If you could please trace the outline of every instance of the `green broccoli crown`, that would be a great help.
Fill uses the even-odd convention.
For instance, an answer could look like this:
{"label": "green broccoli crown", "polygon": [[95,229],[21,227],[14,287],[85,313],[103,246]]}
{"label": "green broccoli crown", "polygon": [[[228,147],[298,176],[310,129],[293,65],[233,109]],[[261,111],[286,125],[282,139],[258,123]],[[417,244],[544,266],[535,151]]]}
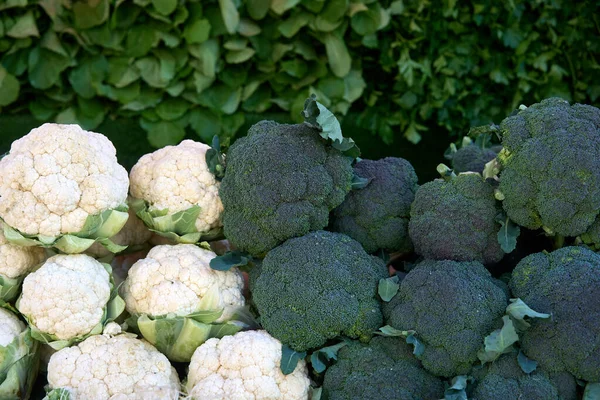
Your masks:
{"label": "green broccoli crown", "polygon": [[380,279],[388,276],[387,269],[381,260],[366,253],[358,242],[343,234],[321,231],[316,231],[301,237],[291,239],[270,251],[263,260],[259,277],[254,278],[253,289],[253,300],[261,317],[261,324],[270,334],[298,352],[322,346],[327,340],[342,335],[367,341],[382,324],[380,304],[377,298],[377,287]]}
{"label": "green broccoli crown", "polygon": [[566,371],[583,380],[593,382],[600,382],[600,293],[600,256],[592,251],[583,247],[565,247],[550,253],[536,253],[524,258],[513,271],[510,286],[515,297],[519,297],[534,310],[553,315],[548,319],[534,319],[531,323],[531,327],[523,333],[520,339],[522,350],[530,358],[535,360],[547,371]]}
{"label": "green broccoli crown", "polygon": [[323,385],[323,396],[330,400],[364,400],[383,399],[406,400],[439,399],[443,397],[444,387],[440,379],[430,374],[421,367],[420,363],[412,354],[412,348],[403,339],[397,338],[375,337],[366,345],[357,342],[353,342],[339,350],[337,362],[326,370]]}
{"label": "green broccoli crown", "polygon": [[223,217],[224,234],[236,247],[253,255],[260,256],[291,237],[301,236],[311,231],[321,229],[328,225],[329,211],[340,205],[351,188],[352,174],[351,159],[329,146],[316,129],[305,124],[289,125],[268,121],[261,121],[250,128],[247,136],[239,139],[232,145],[227,154],[227,167],[219,191],[224,207]]}
{"label": "green broccoli crown", "polygon": [[379,249],[383,249],[389,252],[399,251],[408,252],[412,251],[412,244],[408,235],[408,222],[410,214],[410,208],[418,183],[417,176],[411,164],[402,158],[389,157],[378,161],[362,160],[355,165],[354,170],[355,175],[371,180],[367,186],[359,190],[351,191],[341,205],[334,210],[333,214],[332,229],[348,235],[362,244],[367,253],[372,253]]}
{"label": "green broccoli crown", "polygon": [[474,143],[472,143],[457,150],[451,157],[452,165],[453,170],[457,173],[466,172],[473,172],[482,173],[486,163],[487,163],[497,157],[497,153],[494,149],[488,148],[484,148]]}
{"label": "green broccoli crown", "polygon": [[[513,352],[504,355],[492,363],[487,364],[478,370],[474,370],[474,375],[476,379],[475,387],[471,398],[474,400],[497,400],[516,399],[539,400],[567,400],[560,395],[560,393],[551,378],[545,373],[539,369],[527,375],[520,367],[517,360],[517,353]],[[576,381],[572,378],[571,385],[576,390]]]}
{"label": "green broccoli crown", "polygon": [[494,221],[500,210],[495,199],[493,188],[485,182],[480,174],[468,173],[459,175],[448,180],[438,179],[420,186],[417,191],[410,211],[409,233],[416,252],[427,259],[466,261],[477,261],[488,264],[500,261],[504,254],[496,237],[500,226]]}
{"label": "green broccoli crown", "polygon": [[478,362],[477,353],[481,348],[485,337],[501,324],[501,320],[508,302],[508,298],[504,290],[498,285],[483,265],[477,262],[458,262],[446,260],[439,261],[425,260],[408,273],[401,283],[398,293],[385,308],[384,312],[388,324],[399,330],[414,330],[425,346],[421,359],[425,369],[437,376],[451,377],[468,373],[473,363]]}
{"label": "green broccoli crown", "polygon": [[500,190],[504,196],[503,206],[508,216],[516,223],[530,229],[542,228],[563,236],[576,236],[585,232],[593,222],[600,211],[600,109],[587,105],[577,104],[570,106],[568,102],[557,98],[552,98],[533,105],[502,121],[501,125],[502,141],[507,154],[501,157],[504,168],[500,175]]}

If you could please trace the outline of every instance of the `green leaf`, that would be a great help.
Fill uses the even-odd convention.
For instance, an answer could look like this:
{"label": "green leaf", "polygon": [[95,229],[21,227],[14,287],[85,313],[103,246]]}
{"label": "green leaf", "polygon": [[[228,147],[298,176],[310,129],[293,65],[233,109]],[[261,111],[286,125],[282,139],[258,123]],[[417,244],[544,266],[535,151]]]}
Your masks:
{"label": "green leaf", "polygon": [[510,304],[506,309],[506,313],[514,320],[517,325],[518,329],[523,330],[527,329],[530,325],[525,319],[525,317],[547,319],[551,317],[551,314],[540,313],[533,310],[525,303],[519,298],[515,299],[510,299]]}
{"label": "green leaf", "polygon": [[326,370],[327,366],[331,364],[335,360],[337,360],[337,354],[339,350],[348,344],[347,340],[342,342],[316,350],[312,353],[310,358],[313,369],[318,373],[322,373]]}
{"label": "green leaf", "polygon": [[273,10],[276,14],[280,15],[291,9],[301,2],[299,1],[301,0],[272,0],[270,6],[272,11]]}
{"label": "green leaf", "polygon": [[[359,190],[364,188],[368,186],[368,185],[372,180],[372,178],[364,178],[354,174],[352,179],[352,183],[351,186],[352,190]],[[381,289],[381,284],[382,280],[380,280],[380,291]],[[388,301],[390,300],[386,300],[384,301]],[[387,278],[390,279],[392,278]],[[381,297],[381,292],[380,295]]]}
{"label": "green leaf", "polygon": [[349,0],[330,0],[326,2],[324,7],[318,15],[318,18],[321,18],[330,22],[335,22],[343,18],[347,11],[349,4]]}
{"label": "green leaf", "polygon": [[82,238],[77,236],[71,235],[64,235],[57,240],[54,244],[54,247],[64,253],[69,254],[77,254],[82,253],[95,243],[95,239]]}
{"label": "green leaf", "polygon": [[192,22],[186,26],[183,35],[185,39],[188,44],[192,44],[205,42],[209,38],[210,34],[211,26],[210,22],[206,19],[199,19]]}
{"label": "green leaf", "polygon": [[347,48],[343,40],[335,34],[329,33],[324,35],[323,39],[326,49],[326,53],[331,70],[335,76],[342,78],[346,76],[350,72],[351,66],[351,58]]}
{"label": "green leaf", "polygon": [[155,111],[160,118],[164,120],[171,121],[181,118],[188,110],[190,106],[188,102],[182,99],[175,98],[171,98],[162,102],[157,106]]}
{"label": "green leaf", "polygon": [[221,152],[220,142],[218,135],[214,135],[212,140],[211,147],[206,153],[205,157],[206,163],[210,172],[220,181],[224,176],[226,164],[225,161],[224,156]]}
{"label": "green leaf", "polygon": [[8,303],[14,301],[19,295],[21,291],[21,285],[26,275],[14,278],[10,278],[6,276],[0,274],[0,300]]}
{"label": "green leaf", "polygon": [[126,54],[131,57],[138,57],[145,56],[157,42],[157,36],[155,30],[150,26],[146,24],[141,24],[139,25],[134,25],[128,32],[126,40]]}
{"label": "green leaf", "polygon": [[378,3],[374,3],[369,5],[368,9],[365,11],[360,11],[354,14],[351,19],[351,26],[354,31],[361,36],[365,36],[373,34],[378,30],[381,23],[381,8]]}
{"label": "green leaf", "polygon": [[8,73],[4,67],[0,64],[0,107],[9,105],[18,99],[19,94],[20,90],[20,85],[18,79],[12,75]]}
{"label": "green leaf", "polygon": [[214,258],[210,260],[210,267],[215,270],[220,271],[228,271],[232,268],[237,267],[242,267],[247,265],[253,259],[245,253],[236,250],[234,251],[229,251],[222,255]]}
{"label": "green leaf", "polygon": [[289,17],[288,19],[283,22],[279,24],[278,29],[283,36],[287,38],[291,38],[297,34],[301,28],[308,24],[311,18],[311,14],[304,12],[298,12]]}
{"label": "green leaf", "polygon": [[516,247],[518,237],[520,233],[520,227],[517,225],[508,217],[502,212],[495,220],[501,225],[497,235],[498,242],[505,253],[511,253]]}
{"label": "green leaf", "polygon": [[522,370],[527,374],[529,374],[533,372],[537,367],[537,362],[526,357],[524,353],[520,350],[519,351],[517,358],[518,363]]}
{"label": "green leaf", "polygon": [[235,4],[232,0],[219,0],[219,4],[223,20],[228,33],[233,35],[236,31],[240,21],[240,17]]}
{"label": "green leaf", "polygon": [[16,22],[11,28],[6,31],[7,36],[19,39],[26,38],[31,36],[40,37],[39,32],[36,24],[35,17],[32,11],[28,11],[27,13],[16,18]]}
{"label": "green leaf", "polygon": [[259,25],[250,20],[246,18],[242,18],[239,23],[237,30],[240,35],[247,37],[252,37],[260,34],[262,31]]}
{"label": "green leaf", "polygon": [[[190,125],[199,137],[206,143],[210,141],[214,136],[218,136],[221,132],[221,122],[219,116],[208,109],[198,108],[194,108],[190,114]],[[208,151],[207,156],[208,158]]]}
{"label": "green leaf", "polygon": [[108,60],[102,55],[92,57],[82,59],[82,60],[78,67],[71,70],[69,76],[69,81],[77,94],[82,97],[88,99],[97,95],[97,88],[104,79],[108,71]]}
{"label": "green leaf", "polygon": [[417,358],[420,358],[424,352],[425,351],[425,347],[423,343],[419,341],[415,335],[415,334],[412,333],[407,336],[406,337],[406,343],[410,344],[414,346],[413,353]]}
{"label": "green leaf", "polygon": [[593,383],[591,382],[586,385],[582,400],[600,400],[600,383]]}
{"label": "green leaf", "polygon": [[178,0],[152,0],[152,4],[156,10],[158,12],[161,14],[166,16],[171,14],[177,7]]}
{"label": "green leaf", "polygon": [[93,1],[79,1],[74,3],[72,9],[73,10],[75,26],[80,29],[88,29],[95,26],[103,24],[108,19],[109,13],[109,4],[108,0],[97,0]]}
{"label": "green leaf", "polygon": [[251,18],[255,20],[260,20],[264,18],[267,14],[271,5],[271,0],[246,0],[246,9]]}
{"label": "green leaf", "polygon": [[253,57],[255,53],[255,50],[250,48],[244,48],[246,49],[235,51],[227,51],[225,58],[226,62],[230,64],[238,64],[247,61]]}
{"label": "green leaf", "polygon": [[151,146],[157,148],[161,148],[168,145],[174,145],[180,142],[185,136],[185,130],[175,123],[171,121],[161,121],[157,123],[153,123],[148,131],[148,140]]}
{"label": "green leaf", "polygon": [[400,286],[399,283],[399,279],[397,275],[386,279],[380,279],[378,287],[378,293],[383,301],[388,302],[395,296],[398,291]]}
{"label": "green leaf", "polygon": [[451,386],[446,389],[444,395],[444,400],[467,400],[468,398],[466,393],[466,389],[468,384],[468,377],[463,375],[464,376],[458,376],[452,379]]}
{"label": "green leaf", "polygon": [[503,318],[503,327],[494,331],[484,339],[484,348],[478,352],[478,357],[482,363],[490,362],[494,361],[503,354],[511,350],[513,344],[517,342],[519,338],[513,323],[511,319],[506,314]]}
{"label": "green leaf", "polygon": [[59,388],[57,389],[53,389],[48,392],[47,391],[46,398],[49,400],[73,400],[72,393],[68,390],[70,389],[63,388]]}
{"label": "green leaf", "polygon": [[34,88],[44,90],[48,89],[54,85],[59,81],[61,73],[70,65],[71,61],[67,58],[51,51],[40,47],[34,47],[29,54],[28,65],[28,75],[29,81]]}
{"label": "green leaf", "polygon": [[140,70],[142,79],[148,83],[151,86],[159,88],[163,88],[167,87],[175,75],[175,70],[176,66],[174,57],[162,52],[160,59],[153,57],[145,57],[140,59],[135,62],[136,67]]}
{"label": "green leaf", "polygon": [[1,5],[0,6],[0,10],[3,10],[11,8],[19,7],[23,7],[27,6],[27,0],[4,0],[3,4]]}
{"label": "green leaf", "polygon": [[288,375],[294,372],[299,361],[305,357],[306,357],[306,352],[298,352],[290,348],[286,345],[282,345],[282,355],[280,363],[280,369],[284,375]]}
{"label": "green leaf", "polygon": [[416,332],[412,330],[407,330],[405,331],[399,330],[389,325],[384,325],[386,326],[381,327],[375,334],[382,336],[389,337],[406,337],[410,335],[414,335]]}

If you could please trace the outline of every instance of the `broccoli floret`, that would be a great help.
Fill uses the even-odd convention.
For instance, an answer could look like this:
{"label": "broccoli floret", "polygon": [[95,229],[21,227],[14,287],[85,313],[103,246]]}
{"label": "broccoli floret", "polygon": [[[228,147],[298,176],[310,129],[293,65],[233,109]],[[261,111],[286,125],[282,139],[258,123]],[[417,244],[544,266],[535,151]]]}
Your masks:
{"label": "broccoli floret", "polygon": [[600,255],[584,247],[565,247],[550,253],[535,253],[521,260],[513,272],[510,284],[514,296],[521,298],[528,306],[539,312],[551,314],[550,319],[534,319],[531,323],[531,327],[520,335],[521,348],[528,357],[537,361],[541,367],[550,372],[566,371],[580,379],[592,382],[600,382]]}
{"label": "broccoli floret", "polygon": [[328,340],[340,335],[368,341],[382,323],[382,316],[377,296],[377,287],[380,279],[389,276],[384,263],[376,257],[368,255],[356,241],[343,234],[321,231],[316,231],[301,237],[291,239],[270,251],[263,260],[259,276],[253,279],[253,300],[259,312],[261,324],[269,333],[294,350],[301,351],[322,346]]}
{"label": "broccoli floret", "polygon": [[[504,355],[492,363],[487,364],[479,369],[474,369],[473,374],[476,380],[472,396],[472,400],[497,400],[516,399],[539,400],[573,400],[577,398],[563,397],[558,389],[555,381],[539,368],[530,374],[526,374],[519,366],[516,351]],[[570,381],[563,384],[570,386],[571,395],[576,389],[576,381],[572,376]]]}
{"label": "broccoli floret", "polygon": [[493,264],[501,260],[504,254],[497,239],[499,226],[494,220],[501,210],[495,200],[493,188],[484,181],[481,175],[473,173],[466,173],[451,177],[447,180],[437,179],[420,186],[417,191],[410,211],[409,233],[416,252],[428,259],[464,261],[477,261],[487,264]]}
{"label": "broccoli floret", "polygon": [[421,367],[420,363],[412,354],[412,348],[404,340],[397,338],[374,337],[367,346],[358,342],[353,342],[341,349],[338,353],[338,359],[335,364],[328,368],[325,374],[323,385],[323,397],[332,400],[364,400],[383,399],[406,400],[439,399],[443,397],[444,387],[440,379],[430,374]]}
{"label": "broccoli floret", "polygon": [[517,114],[503,120],[500,126],[504,149],[499,158],[504,166],[500,174],[500,191],[504,195],[503,206],[508,216],[516,223],[530,229],[543,228],[549,232],[564,236],[576,236],[584,233],[594,221],[600,210],[600,109],[587,105],[577,104],[570,106],[568,102],[558,98],[551,98],[524,109]]}
{"label": "broccoli floret", "polygon": [[468,373],[473,363],[478,361],[477,352],[482,348],[485,336],[501,325],[501,320],[508,302],[508,298],[504,290],[498,285],[483,265],[477,262],[458,262],[446,260],[439,261],[425,260],[412,269],[401,282],[398,294],[385,307],[384,311],[388,324],[399,330],[415,330],[417,337],[424,343],[425,349],[421,357],[422,364],[428,371],[438,376],[451,377]]}
{"label": "broccoli floret", "polygon": [[256,256],[260,256],[289,238],[301,236],[311,231],[322,229],[328,225],[329,212],[340,204],[351,189],[352,175],[351,159],[332,147],[319,135],[319,131],[305,124],[289,125],[268,121],[261,121],[250,128],[247,136],[236,140],[227,153],[227,167],[219,191],[224,206],[223,219],[225,236],[239,249]]}
{"label": "broccoli floret", "polygon": [[475,144],[471,144],[467,146],[457,150],[457,152],[452,155],[452,166],[455,172],[459,173],[462,172],[473,172],[482,173],[486,164],[497,156],[497,153],[493,149],[483,148]]}
{"label": "broccoli floret", "polygon": [[355,175],[370,180],[367,186],[358,190],[351,191],[341,205],[334,210],[333,214],[332,229],[350,236],[361,243],[368,254],[380,249],[390,252],[409,252],[413,250],[408,233],[408,223],[410,208],[417,186],[417,176],[411,164],[402,158],[389,157],[378,161],[364,160],[357,163],[354,168]]}

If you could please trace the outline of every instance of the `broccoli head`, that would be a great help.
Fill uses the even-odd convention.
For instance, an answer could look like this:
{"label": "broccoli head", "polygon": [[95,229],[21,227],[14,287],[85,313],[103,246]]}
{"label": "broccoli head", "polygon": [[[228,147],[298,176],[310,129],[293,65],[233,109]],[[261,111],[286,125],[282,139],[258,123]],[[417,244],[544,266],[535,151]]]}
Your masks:
{"label": "broccoli head", "polygon": [[326,370],[322,388],[324,397],[330,400],[364,400],[383,399],[406,400],[439,399],[443,397],[444,387],[440,379],[430,374],[422,368],[419,361],[413,356],[411,346],[399,338],[375,337],[366,345],[357,342],[353,342],[339,350],[337,362]]}
{"label": "broccoli head", "polygon": [[348,235],[362,244],[367,253],[372,253],[379,249],[383,249],[389,252],[399,251],[404,252],[412,252],[412,246],[408,233],[408,223],[411,204],[418,186],[416,173],[409,162],[401,158],[388,157],[378,161],[362,160],[353,167],[355,175],[370,180],[366,187],[350,192],[342,204],[333,211],[332,230]]}
{"label": "broccoli head", "polygon": [[494,220],[501,211],[494,196],[494,189],[484,181],[481,175],[474,173],[465,173],[449,177],[448,180],[437,179],[420,186],[417,191],[410,211],[409,233],[416,252],[427,259],[465,261],[477,261],[487,264],[497,263],[504,255],[497,238],[499,226]]}
{"label": "broccoli head", "polygon": [[550,253],[536,253],[522,259],[512,273],[510,288],[515,296],[520,298],[534,310],[553,315],[548,319],[534,319],[531,323],[531,327],[520,335],[521,348],[528,357],[537,361],[541,367],[550,372],[566,371],[580,379],[592,382],[600,382],[600,255],[584,247],[565,247]]}
{"label": "broccoli head", "polygon": [[587,105],[577,104],[570,106],[568,102],[558,98],[550,98],[526,108],[502,121],[500,126],[504,150],[499,159],[504,166],[500,174],[500,191],[504,196],[503,207],[509,217],[516,223],[530,229],[543,228],[549,232],[564,236],[576,236],[585,232],[600,212],[600,109]]}
{"label": "broccoli head", "polygon": [[399,330],[414,330],[425,346],[421,359],[425,369],[437,376],[451,377],[468,373],[473,363],[478,361],[477,353],[482,347],[486,336],[501,324],[501,320],[508,302],[507,294],[495,281],[483,265],[477,262],[465,262],[425,260],[412,269],[401,282],[398,293],[385,307],[384,311],[388,324]]}
{"label": "broccoli head", "polygon": [[474,369],[473,374],[476,380],[473,392],[469,398],[475,400],[497,400],[516,399],[539,400],[575,400],[577,397],[562,396],[569,393],[573,396],[577,385],[575,379],[571,376],[569,381],[562,383],[562,391],[556,386],[562,382],[555,381],[539,368],[530,374],[526,374],[518,364],[516,351],[501,356],[499,359],[478,369]]}
{"label": "broccoli head", "polygon": [[362,340],[369,340],[382,323],[382,316],[377,295],[377,288],[379,280],[388,276],[384,263],[376,257],[368,255],[356,241],[343,234],[321,231],[316,231],[301,237],[291,239],[270,251],[263,260],[258,277],[253,277],[253,300],[259,313],[262,326],[273,336],[296,351],[301,351],[322,346],[328,340],[340,335]]}
{"label": "broccoli head", "polygon": [[471,128],[471,131],[477,131],[481,132],[474,141],[468,136],[464,137],[462,141],[461,148],[457,149],[456,145],[453,142],[445,155],[446,159],[451,160],[453,170],[457,173],[466,172],[473,172],[482,173],[487,163],[496,157],[502,146],[495,145],[491,146],[491,133],[496,129],[488,126]]}
{"label": "broccoli head", "polygon": [[250,128],[247,136],[236,140],[227,153],[227,166],[219,193],[224,206],[223,219],[225,236],[239,249],[256,256],[262,256],[269,250],[291,237],[302,236],[310,231],[322,229],[328,225],[329,212],[340,204],[350,190],[353,174],[351,165],[352,159],[333,148],[319,134],[318,130],[305,124],[290,125],[267,121],[261,121]]}

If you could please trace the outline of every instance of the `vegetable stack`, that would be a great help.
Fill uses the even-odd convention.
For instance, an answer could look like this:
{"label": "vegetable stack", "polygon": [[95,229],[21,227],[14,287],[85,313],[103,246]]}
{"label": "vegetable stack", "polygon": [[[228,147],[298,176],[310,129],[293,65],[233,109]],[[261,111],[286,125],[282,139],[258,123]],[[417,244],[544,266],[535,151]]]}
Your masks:
{"label": "vegetable stack", "polygon": [[517,110],[497,125],[472,129],[460,150],[450,145],[454,170],[438,164],[440,179],[420,184],[409,161],[391,157],[381,160],[362,159],[354,140],[343,136],[337,118],[313,96],[306,100],[302,114],[306,122],[293,125],[261,120],[223,153],[218,140],[209,145],[187,140],[143,156],[129,174],[117,163],[116,150],[104,136],[73,125],[45,124],[13,143],[11,150],[0,162],[0,399],[96,400],[125,399],[415,400],[464,399],[592,400],[600,398],[600,256],[595,252],[600,246],[600,109],[554,98]]}

